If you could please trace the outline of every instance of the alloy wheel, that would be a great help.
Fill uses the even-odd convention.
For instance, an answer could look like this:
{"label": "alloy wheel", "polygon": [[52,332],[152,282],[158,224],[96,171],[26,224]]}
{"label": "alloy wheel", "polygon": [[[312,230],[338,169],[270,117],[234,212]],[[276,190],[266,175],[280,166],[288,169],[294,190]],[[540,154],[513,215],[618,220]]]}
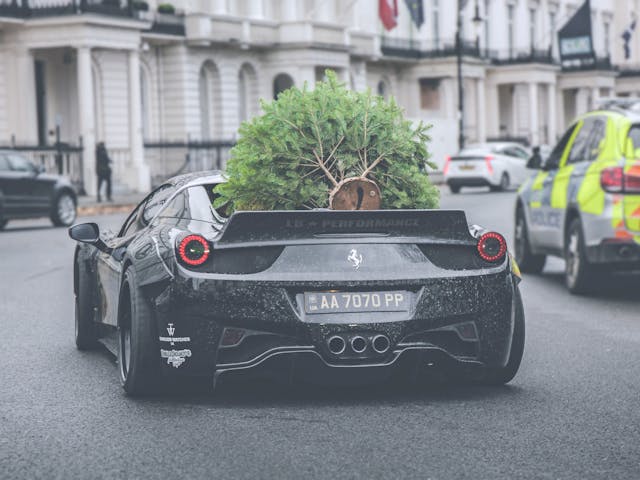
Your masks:
{"label": "alloy wheel", "polygon": [[128,313],[123,316],[120,328],[119,341],[120,356],[119,354],[120,366],[120,372],[123,383],[127,379],[130,367],[131,355],[131,341],[130,314]]}
{"label": "alloy wheel", "polygon": [[65,225],[69,225],[75,220],[76,214],[75,203],[70,195],[64,194],[59,199],[57,205],[57,209],[58,217],[61,223]]}
{"label": "alloy wheel", "polygon": [[567,276],[570,284],[574,284],[576,280],[580,267],[579,240],[579,233],[574,229],[569,236],[566,255],[566,266]]}

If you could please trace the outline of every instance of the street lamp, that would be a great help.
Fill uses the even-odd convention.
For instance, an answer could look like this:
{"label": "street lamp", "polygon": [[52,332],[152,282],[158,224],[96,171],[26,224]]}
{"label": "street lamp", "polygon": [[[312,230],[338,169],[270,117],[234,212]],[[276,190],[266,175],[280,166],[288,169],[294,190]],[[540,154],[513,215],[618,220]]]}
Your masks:
{"label": "street lamp", "polygon": [[474,26],[474,31],[476,35],[476,48],[479,56],[480,54],[480,37],[483,20],[484,19],[480,16],[478,0],[476,0],[475,5],[474,13],[474,17],[472,18],[472,22]]}
{"label": "street lamp", "polygon": [[[458,94],[458,119],[459,131],[458,142],[459,150],[463,150],[465,141],[464,134],[464,94],[463,89],[462,62],[463,48],[461,35],[462,25],[462,19],[461,10],[466,6],[467,0],[458,0],[457,5],[457,17],[456,40],[457,70]],[[479,53],[479,36],[478,32],[483,20],[480,16],[479,9],[478,0],[475,0],[475,13],[472,19],[476,33],[476,45]]]}

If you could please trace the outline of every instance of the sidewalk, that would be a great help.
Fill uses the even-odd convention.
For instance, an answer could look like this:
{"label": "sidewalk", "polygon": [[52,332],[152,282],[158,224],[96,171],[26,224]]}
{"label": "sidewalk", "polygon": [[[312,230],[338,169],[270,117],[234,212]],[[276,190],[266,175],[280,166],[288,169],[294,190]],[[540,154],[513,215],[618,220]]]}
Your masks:
{"label": "sidewalk", "polygon": [[96,197],[92,196],[79,196],[78,201],[77,212],[78,216],[91,216],[115,213],[129,213],[145,196],[145,194],[137,194],[114,195],[112,203],[104,201],[100,203],[97,202]]}

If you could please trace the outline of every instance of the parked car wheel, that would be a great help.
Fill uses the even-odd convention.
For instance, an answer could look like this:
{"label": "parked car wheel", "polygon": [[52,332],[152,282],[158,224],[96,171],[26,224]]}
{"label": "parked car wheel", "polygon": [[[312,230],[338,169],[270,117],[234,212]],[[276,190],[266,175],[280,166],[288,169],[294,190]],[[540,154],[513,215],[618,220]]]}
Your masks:
{"label": "parked car wheel", "polygon": [[52,211],[51,220],[55,226],[68,226],[72,225],[76,218],[77,214],[75,198],[68,192],[62,192],[57,197]]}
{"label": "parked car wheel", "polygon": [[91,280],[83,267],[79,265],[77,267],[78,282],[77,291],[75,298],[75,339],[76,345],[79,350],[89,350],[95,348],[97,344],[97,332],[96,325],[93,320],[93,306],[91,303],[90,291],[91,287]]}
{"label": "parked car wheel", "polygon": [[501,177],[500,182],[497,186],[492,186],[489,188],[493,191],[506,191],[509,189],[510,185],[510,178],[507,172],[504,172]]}
{"label": "parked car wheel", "polygon": [[594,279],[594,268],[588,261],[585,251],[583,231],[580,218],[574,218],[571,222],[567,231],[565,242],[565,283],[570,292],[576,294],[582,294],[587,293],[592,290]]}
{"label": "parked car wheel", "polygon": [[538,274],[542,272],[546,261],[546,255],[542,254],[532,254],[528,236],[528,230],[524,213],[520,205],[516,210],[515,229],[515,258],[518,265],[522,272]]}
{"label": "parked car wheel", "polygon": [[156,331],[151,310],[146,300],[141,293],[137,284],[134,271],[130,268],[125,273],[125,279],[123,283],[119,319],[119,337],[118,360],[121,383],[127,395],[136,396],[147,395],[157,392],[159,383],[159,369],[160,365],[159,352]]}
{"label": "parked car wheel", "polygon": [[523,304],[519,290],[516,287],[515,298],[515,307],[514,328],[511,347],[508,361],[506,366],[493,368],[485,368],[482,376],[478,382],[485,385],[502,385],[511,381],[515,376],[520,366],[524,351],[525,339],[525,325]]}
{"label": "parked car wheel", "polygon": [[8,222],[8,220],[6,219],[0,219],[0,231],[3,230],[6,226]]}
{"label": "parked car wheel", "polygon": [[459,186],[457,186],[449,185],[449,188],[452,194],[458,194],[460,191],[461,187]]}

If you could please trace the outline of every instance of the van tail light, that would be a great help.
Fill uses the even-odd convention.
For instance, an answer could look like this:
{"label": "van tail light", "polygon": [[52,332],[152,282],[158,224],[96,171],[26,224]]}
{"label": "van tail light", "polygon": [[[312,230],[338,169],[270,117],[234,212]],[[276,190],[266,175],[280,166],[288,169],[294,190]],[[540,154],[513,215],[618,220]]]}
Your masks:
{"label": "van tail light", "polygon": [[178,255],[180,262],[188,266],[199,266],[206,262],[210,253],[210,248],[209,244],[205,238],[199,235],[191,234],[183,238],[178,245]]}
{"label": "van tail light", "polygon": [[623,167],[610,167],[602,170],[600,177],[600,183],[603,190],[612,193],[629,193],[640,194],[640,175],[628,172],[625,174]]}
{"label": "van tail light", "polygon": [[488,171],[491,176],[493,173],[493,168],[491,162],[492,161],[494,157],[492,155],[489,155],[485,156],[485,163]]}
{"label": "van tail light", "polygon": [[446,156],[445,159],[445,161],[443,169],[443,174],[446,175],[447,175],[450,168],[451,156]]}
{"label": "van tail light", "polygon": [[498,262],[504,260],[507,249],[506,241],[503,236],[495,232],[486,232],[478,240],[477,248],[478,252],[482,259],[489,262]]}

